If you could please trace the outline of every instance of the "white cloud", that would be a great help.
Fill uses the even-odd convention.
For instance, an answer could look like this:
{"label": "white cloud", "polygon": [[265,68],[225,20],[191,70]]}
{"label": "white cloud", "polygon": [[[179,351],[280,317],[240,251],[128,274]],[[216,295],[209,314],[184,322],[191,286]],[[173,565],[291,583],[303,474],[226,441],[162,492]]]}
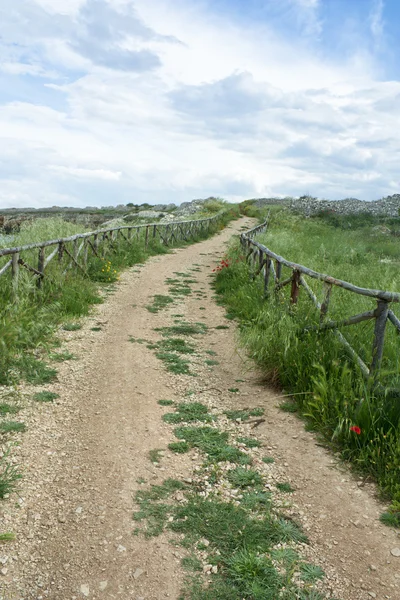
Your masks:
{"label": "white cloud", "polygon": [[[50,0],[24,0],[36,27],[25,30],[23,53],[11,50],[2,70],[18,84],[25,73],[36,78],[29,99],[4,103],[0,112],[0,206],[61,204],[81,205],[152,201],[157,202],[181,201],[213,194],[235,199],[263,195],[314,193],[331,197],[357,196],[371,199],[398,191],[397,160],[400,144],[393,130],[393,119],[399,115],[400,82],[376,82],[370,61],[362,56],[328,62],[304,44],[283,38],[265,24],[239,25],[188,1],[108,0],[88,3],[81,14],[79,1],[70,4],[66,15],[64,3]],[[319,3],[311,0],[287,0],[303,18],[318,19]],[[133,53],[145,51],[158,59],[158,66],[132,68]],[[34,97],[45,89],[52,94],[53,105],[48,107]],[[104,49],[99,53],[102,24],[106,27]],[[102,6],[106,19],[89,11]]]}

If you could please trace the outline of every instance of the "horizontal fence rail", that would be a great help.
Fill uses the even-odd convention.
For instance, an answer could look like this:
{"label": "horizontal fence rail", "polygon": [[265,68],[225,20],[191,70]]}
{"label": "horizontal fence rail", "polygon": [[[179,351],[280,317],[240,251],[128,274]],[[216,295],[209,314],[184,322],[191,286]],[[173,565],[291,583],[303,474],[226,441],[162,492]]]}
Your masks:
{"label": "horizontal fence rail", "polygon": [[[289,261],[258,242],[254,238],[257,234],[264,233],[268,227],[268,220],[246,232],[242,233],[240,239],[242,247],[247,256],[247,260],[253,263],[253,280],[258,276],[264,277],[264,297],[268,298],[271,279],[274,283],[274,291],[277,292],[286,286],[290,286],[290,302],[291,308],[298,303],[301,288],[303,288],[307,296],[319,312],[319,325],[315,325],[304,328],[303,331],[323,331],[332,330],[360,369],[364,377],[368,379],[372,378],[378,386],[377,378],[381,365],[383,354],[386,326],[388,322],[392,324],[400,334],[400,321],[390,308],[392,303],[400,303],[400,293],[358,287],[349,282],[342,280],[317,272],[302,265]],[[335,287],[363,296],[375,299],[377,304],[375,309],[357,314],[341,320],[328,320],[328,314],[332,293]],[[338,328],[351,326],[367,320],[375,320],[374,334],[372,345],[372,357],[370,365],[366,364]],[[323,285],[322,302],[318,301],[317,296],[307,282],[306,277],[321,281]],[[283,266],[289,268],[292,272],[291,276],[282,281],[281,275]],[[399,390],[390,390],[399,394]]]}
{"label": "horizontal fence rail", "polygon": [[[45,271],[51,261],[57,257],[58,262],[64,273],[73,268],[79,269],[82,273],[87,274],[88,258],[89,252],[98,258],[102,258],[110,251],[117,251],[118,243],[123,240],[131,244],[142,242],[146,249],[151,241],[158,241],[167,246],[174,242],[189,241],[199,234],[208,233],[212,225],[219,224],[225,211],[221,211],[212,217],[188,221],[176,221],[168,223],[153,223],[141,225],[123,226],[98,230],[74,235],[69,237],[28,244],[17,247],[0,249],[0,262],[5,256],[5,263],[0,265],[0,276],[4,276],[10,270],[14,290],[17,291],[20,266],[37,278],[37,285],[41,288],[41,283],[45,275]],[[37,260],[32,267],[32,253],[36,249],[38,253]],[[53,250],[46,256],[46,252],[49,248]]]}

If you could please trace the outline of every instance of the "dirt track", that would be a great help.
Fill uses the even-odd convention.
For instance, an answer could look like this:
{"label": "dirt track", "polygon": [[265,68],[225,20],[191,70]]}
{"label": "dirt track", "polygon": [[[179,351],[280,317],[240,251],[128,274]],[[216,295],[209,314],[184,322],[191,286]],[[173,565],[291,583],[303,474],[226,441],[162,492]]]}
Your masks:
{"label": "dirt track", "polygon": [[[19,496],[0,504],[1,529],[17,533],[16,542],[0,547],[2,596],[7,599],[42,600],[98,599],[177,599],[183,578],[180,561],[183,552],[169,545],[167,536],[148,540],[133,534],[134,494],[142,482],[159,483],[168,476],[190,477],[193,467],[192,455],[176,455],[166,450],[158,467],[149,460],[148,452],[155,448],[166,449],[173,438],[171,428],[160,420],[164,410],[156,401],[163,398],[178,400],[190,387],[199,393],[206,388],[219,406],[265,406],[267,420],[257,428],[257,436],[276,458],[276,464],[295,488],[291,513],[303,524],[311,541],[312,553],[328,575],[327,588],[344,600],[379,598],[400,599],[400,558],[393,557],[390,550],[400,546],[399,534],[381,525],[378,520],[382,508],[373,496],[373,486],[360,487],[358,481],[334,463],[333,457],[320,447],[297,418],[278,410],[279,396],[262,384],[259,374],[236,349],[234,325],[223,317],[225,311],[214,303],[208,277],[231,235],[252,220],[241,219],[212,239],[148,261],[145,266],[125,271],[115,293],[87,319],[81,331],[64,333],[65,347],[79,359],[61,364],[57,383],[47,387],[61,396],[52,406],[27,403],[21,415],[28,428],[14,454],[25,470]],[[199,365],[198,378],[170,374],[145,344],[130,343],[129,337],[158,340],[154,327],[172,324],[175,312],[182,313],[188,321],[204,321],[210,329],[197,343],[216,352],[220,364],[213,369]],[[198,264],[196,290],[203,287],[206,294],[201,300],[191,296],[154,315],[145,308],[154,294],[167,294],[165,279],[194,265]],[[238,377],[244,380],[240,385],[240,395],[226,392]],[[217,330],[212,327],[229,324],[229,329]],[[99,333],[90,329],[100,323]]]}

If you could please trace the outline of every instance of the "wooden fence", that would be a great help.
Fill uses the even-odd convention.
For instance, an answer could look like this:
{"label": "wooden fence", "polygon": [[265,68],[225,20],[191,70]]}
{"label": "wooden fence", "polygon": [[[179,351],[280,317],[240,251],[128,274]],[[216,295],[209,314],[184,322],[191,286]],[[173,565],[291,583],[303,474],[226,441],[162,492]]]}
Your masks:
{"label": "wooden fence", "polygon": [[[151,240],[161,241],[162,245],[169,246],[174,242],[189,241],[197,235],[208,233],[212,225],[217,225],[221,220],[223,211],[214,216],[197,220],[115,227],[74,235],[70,237],[29,244],[19,247],[0,249],[0,277],[10,271],[14,290],[18,289],[19,272],[21,267],[29,272],[36,278],[38,287],[40,287],[48,266],[51,261],[57,257],[59,265],[65,274],[70,268],[76,268],[86,275],[87,271],[89,253],[99,258],[103,258],[108,251],[118,251],[118,243],[123,240],[129,244],[142,243],[147,248]],[[33,254],[36,250],[38,254],[37,261],[31,264],[35,259]],[[47,250],[51,250],[50,254],[46,254]]]}
{"label": "wooden fence", "polygon": [[[286,286],[290,286],[290,303],[292,307],[297,304],[301,288],[319,312],[319,324],[304,329],[316,331],[332,330],[359,367],[364,377],[376,381],[381,364],[383,355],[386,325],[390,323],[400,334],[400,321],[391,309],[391,303],[400,303],[400,293],[363,288],[354,285],[350,283],[313,270],[285,259],[258,242],[253,238],[258,234],[267,231],[268,220],[241,235],[241,245],[247,255],[248,260],[253,263],[253,279],[260,275],[264,278],[264,298],[269,295],[269,289],[272,279],[275,293]],[[335,286],[342,289],[355,294],[376,299],[376,309],[360,313],[341,320],[329,320],[328,315],[332,293]],[[371,362],[368,367],[338,328],[350,326],[368,320],[375,320]],[[322,302],[318,300],[316,295],[307,282],[308,277],[323,282]],[[282,266],[288,267],[292,272],[289,278],[282,279]]]}

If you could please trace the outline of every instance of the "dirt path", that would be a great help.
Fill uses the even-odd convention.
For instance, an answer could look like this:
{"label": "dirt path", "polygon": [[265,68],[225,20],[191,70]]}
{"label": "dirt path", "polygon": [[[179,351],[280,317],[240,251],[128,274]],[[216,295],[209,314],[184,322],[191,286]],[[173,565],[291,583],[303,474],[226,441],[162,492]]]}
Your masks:
{"label": "dirt path", "polygon": [[[235,348],[235,327],[213,301],[208,276],[232,234],[252,221],[242,218],[214,238],[168,255],[149,260],[144,266],[124,272],[116,291],[77,332],[65,333],[65,346],[80,359],[61,364],[57,383],[47,388],[61,395],[54,404],[33,405],[29,401],[21,414],[28,427],[13,455],[25,469],[20,495],[0,504],[1,528],[16,532],[16,542],[0,547],[2,598],[24,600],[113,599],[177,600],[183,577],[180,562],[182,552],[169,545],[167,536],[146,539],[134,535],[134,493],[144,483],[160,483],[168,476],[190,477],[195,461],[191,454],[177,455],[165,449],[173,439],[172,429],[160,419],[165,410],[156,403],[160,399],[180,400],[189,390],[221,408],[265,406],[267,420],[257,428],[257,436],[276,460],[275,467],[295,487],[290,512],[302,523],[311,541],[310,555],[327,573],[326,587],[343,600],[379,598],[400,600],[400,559],[391,555],[391,549],[400,546],[399,534],[381,525],[378,520],[382,508],[373,497],[373,489],[358,482],[335,464],[332,456],[322,449],[294,416],[278,411],[279,396],[261,383],[260,375]],[[153,328],[172,324],[174,313],[183,314],[188,321],[203,321],[210,328],[198,342],[202,348],[213,348],[220,364],[213,367],[198,363],[198,378],[170,374],[145,344],[129,342],[129,337],[154,341],[160,338]],[[146,309],[154,294],[167,294],[166,279],[197,264],[195,289],[204,290],[204,296],[190,296],[154,315]],[[148,453],[155,448],[164,450],[162,462],[153,465]],[[227,391],[239,377],[239,394]],[[214,329],[219,325],[227,325],[230,329]],[[101,331],[90,330],[99,324]]]}

